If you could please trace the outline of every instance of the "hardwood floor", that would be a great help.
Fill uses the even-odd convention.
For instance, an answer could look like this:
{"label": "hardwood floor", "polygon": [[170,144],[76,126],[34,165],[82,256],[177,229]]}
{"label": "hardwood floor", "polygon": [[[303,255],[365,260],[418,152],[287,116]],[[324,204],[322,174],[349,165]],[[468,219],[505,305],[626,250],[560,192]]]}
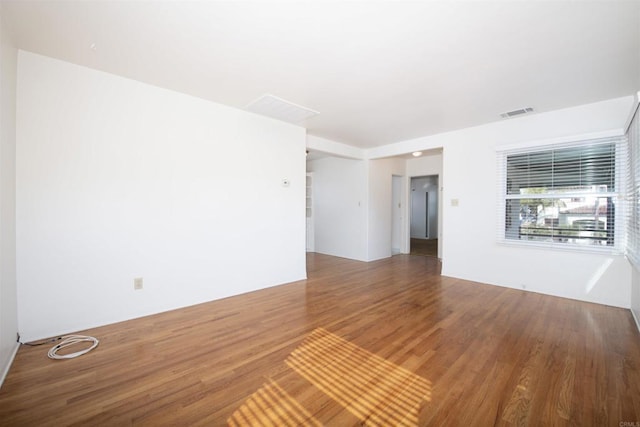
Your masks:
{"label": "hardwood floor", "polygon": [[640,337],[629,311],[438,276],[440,268],[436,258],[401,255],[369,264],[315,254],[308,254],[309,279],[248,294],[81,332],[101,339],[98,349],[76,359],[57,361],[47,359],[48,346],[22,346],[0,392],[0,426],[57,425],[377,425],[545,425],[616,426],[640,422]]}
{"label": "hardwood floor", "polygon": [[437,257],[438,255],[438,239],[426,239],[410,238],[410,251],[411,255],[417,255]]}

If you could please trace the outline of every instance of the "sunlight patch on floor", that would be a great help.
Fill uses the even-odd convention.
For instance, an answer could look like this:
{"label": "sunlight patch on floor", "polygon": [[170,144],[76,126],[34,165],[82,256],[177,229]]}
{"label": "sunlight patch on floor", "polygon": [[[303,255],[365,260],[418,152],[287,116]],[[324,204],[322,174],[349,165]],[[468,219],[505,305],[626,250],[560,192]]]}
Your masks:
{"label": "sunlight patch on floor", "polygon": [[423,402],[431,399],[431,386],[430,382],[401,367],[321,328],[317,328],[286,360],[286,364],[333,399],[366,424],[381,425],[414,426],[418,424],[418,413]]}
{"label": "sunlight patch on floor", "polygon": [[[289,355],[284,364],[293,370],[289,375],[300,376],[313,385],[317,393],[322,393],[338,403],[364,425],[419,426],[419,413],[424,403],[431,400],[431,382],[322,328],[317,328]],[[275,380],[271,379],[249,397],[227,421],[232,426],[255,425],[299,425],[318,426],[323,424]]]}
{"label": "sunlight patch on floor", "polygon": [[274,381],[269,381],[255,393],[251,395],[239,409],[232,414],[228,421],[229,426],[245,426],[249,425],[274,426],[323,426],[312,415]]}

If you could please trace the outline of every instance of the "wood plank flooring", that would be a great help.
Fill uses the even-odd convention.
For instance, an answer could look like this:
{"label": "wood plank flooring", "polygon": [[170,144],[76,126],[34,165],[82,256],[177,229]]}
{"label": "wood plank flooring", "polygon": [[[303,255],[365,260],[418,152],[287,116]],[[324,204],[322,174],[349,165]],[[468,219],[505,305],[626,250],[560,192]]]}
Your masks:
{"label": "wood plank flooring", "polygon": [[410,254],[413,255],[431,256],[436,257],[438,256],[438,239],[428,239],[410,238]]}
{"label": "wood plank flooring", "polygon": [[45,356],[49,346],[32,347],[22,346],[0,392],[0,426],[170,425],[174,426],[309,425],[347,426],[352,425],[478,425],[542,425],[617,426],[640,422],[640,336],[628,310],[609,307],[441,277],[437,258],[401,255],[369,264],[316,254],[308,254],[309,279],[209,303],[81,332],[101,339],[99,348],[74,360],[52,361]]}

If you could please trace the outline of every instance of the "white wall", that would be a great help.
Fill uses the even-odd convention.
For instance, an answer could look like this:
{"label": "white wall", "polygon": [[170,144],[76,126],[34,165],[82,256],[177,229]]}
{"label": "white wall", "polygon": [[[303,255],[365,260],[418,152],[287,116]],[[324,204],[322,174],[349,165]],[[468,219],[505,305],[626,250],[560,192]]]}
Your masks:
{"label": "white wall", "polygon": [[393,175],[405,176],[405,160],[400,158],[368,160],[368,237],[367,241],[368,249],[367,261],[390,257],[392,253],[392,189]]}
{"label": "white wall", "polygon": [[313,175],[314,247],[315,252],[335,256],[367,261],[367,167],[365,161],[340,158],[336,157],[327,157],[321,159],[310,161],[308,166]]}
{"label": "white wall", "polygon": [[632,266],[632,270],[631,309],[633,315],[639,330],[640,330],[640,271]]}
{"label": "white wall", "polygon": [[306,209],[306,252],[314,252],[314,233],[313,214],[314,216],[313,207],[313,177],[311,173],[307,173],[306,182],[306,201],[305,205]]}
{"label": "white wall", "polygon": [[308,149],[310,149],[339,157],[355,159],[364,159],[365,153],[363,149],[339,142],[330,140],[312,135],[307,135],[306,145]]}
{"label": "white wall", "polygon": [[16,81],[17,51],[13,46],[2,11],[2,5],[0,2],[0,386],[17,349],[16,334],[18,330],[16,274],[16,260],[15,237],[16,233],[15,212],[15,155],[16,133],[15,125],[16,103]]}
{"label": "white wall", "polygon": [[405,177],[394,175],[392,179],[392,225],[391,248],[392,254],[404,253],[405,244],[406,238],[403,234],[403,223],[405,216],[404,202],[405,193],[404,189],[405,185]]}
{"label": "white wall", "polygon": [[434,151],[426,153],[423,156],[410,159],[406,162],[407,175],[410,177],[434,175],[442,175],[442,163],[443,155],[440,151]]}
{"label": "white wall", "polygon": [[[82,67],[21,51],[18,60],[17,156],[17,252],[19,327],[25,341],[128,319],[237,294],[305,278],[305,132],[303,128]],[[133,290],[133,277],[144,277],[144,291]],[[280,185],[285,178],[290,180],[290,188]]]}
{"label": "white wall", "polygon": [[[633,101],[633,96],[598,103],[492,123],[482,126],[421,138],[371,150],[368,154],[372,157],[443,147],[443,178],[444,182],[443,201],[443,275],[538,292],[621,307],[629,307],[631,274],[628,262],[621,256],[509,246],[497,244],[497,195],[498,177],[496,163],[496,148],[530,141],[555,140],[576,136],[593,137],[616,133],[621,134]],[[459,199],[459,207],[451,207],[451,199]]]}
{"label": "white wall", "polygon": [[[309,162],[308,169],[313,172],[314,234],[315,252],[363,261],[370,261],[392,256],[392,210],[393,176],[405,176],[405,161],[401,159],[357,160],[334,157],[327,157]],[[405,205],[406,195],[402,194],[401,204]]]}

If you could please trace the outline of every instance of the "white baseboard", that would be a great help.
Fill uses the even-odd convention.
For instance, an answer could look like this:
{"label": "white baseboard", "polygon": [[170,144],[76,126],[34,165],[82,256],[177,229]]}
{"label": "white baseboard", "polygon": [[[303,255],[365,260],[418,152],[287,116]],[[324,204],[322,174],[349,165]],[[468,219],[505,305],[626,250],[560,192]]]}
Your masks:
{"label": "white baseboard", "polygon": [[4,368],[0,377],[0,388],[1,388],[4,381],[14,360],[18,350],[20,346],[20,343],[16,342],[13,350],[10,357],[9,358],[5,367]]}

